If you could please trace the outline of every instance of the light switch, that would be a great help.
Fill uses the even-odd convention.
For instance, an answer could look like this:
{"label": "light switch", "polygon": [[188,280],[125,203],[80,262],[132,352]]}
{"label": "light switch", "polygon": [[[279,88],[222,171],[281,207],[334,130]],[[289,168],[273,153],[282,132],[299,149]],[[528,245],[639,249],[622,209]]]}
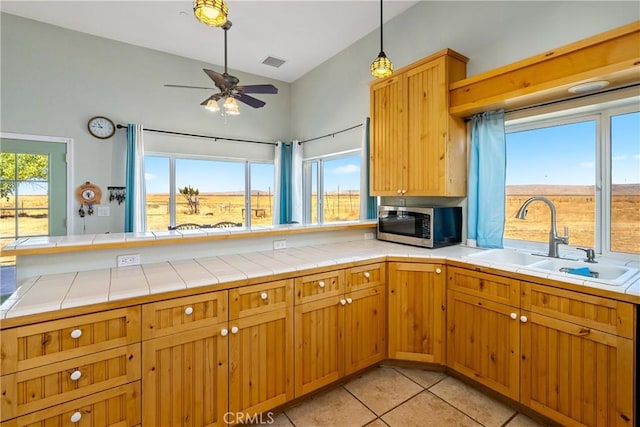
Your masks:
{"label": "light switch", "polygon": [[97,209],[97,213],[98,217],[106,217],[110,216],[110,207],[106,206],[108,207],[98,207]]}

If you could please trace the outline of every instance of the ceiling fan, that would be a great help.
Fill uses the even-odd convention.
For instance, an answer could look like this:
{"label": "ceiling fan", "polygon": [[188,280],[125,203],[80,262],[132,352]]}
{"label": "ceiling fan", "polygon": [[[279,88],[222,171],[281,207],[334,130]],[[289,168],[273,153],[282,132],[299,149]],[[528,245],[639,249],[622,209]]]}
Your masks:
{"label": "ceiling fan", "polygon": [[[224,106],[227,113],[235,114],[239,114],[235,101],[236,99],[252,107],[257,108],[263,107],[267,103],[246,94],[277,94],[278,90],[274,85],[270,84],[248,85],[239,85],[239,79],[227,73],[227,31],[231,28],[232,22],[228,21],[223,25],[224,35],[224,73],[219,73],[215,71],[207,69],[202,69],[213,81],[220,92],[212,95],[206,99],[200,104],[213,111],[219,111],[217,103],[220,99],[225,99]],[[213,90],[213,88],[207,87],[164,84],[165,87],[170,87]]]}

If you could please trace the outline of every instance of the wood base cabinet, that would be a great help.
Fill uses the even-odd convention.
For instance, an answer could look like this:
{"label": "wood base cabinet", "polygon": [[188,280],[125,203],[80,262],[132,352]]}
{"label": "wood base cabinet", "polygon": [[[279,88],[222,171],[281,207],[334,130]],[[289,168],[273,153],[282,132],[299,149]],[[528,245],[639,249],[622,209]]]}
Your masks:
{"label": "wood base cabinet", "polygon": [[[385,342],[386,330],[385,265],[381,263],[348,269],[343,271],[328,273],[327,278],[322,275],[315,275],[310,278],[301,278],[296,280],[296,301],[300,303],[295,308],[295,333],[296,345],[295,376],[296,380],[295,393],[296,397],[301,396],[335,381],[348,374],[382,361],[386,356],[386,346]],[[319,299],[318,294],[326,291],[332,296]]]}
{"label": "wood base cabinet", "polygon": [[440,264],[390,262],[388,266],[389,275],[388,282],[388,293],[389,307],[388,326],[389,358],[393,359],[434,363],[444,363],[444,300],[445,282],[444,267]]}
{"label": "wood base cabinet", "polygon": [[[589,426],[633,426],[635,417],[634,380],[634,349],[635,307],[631,304],[527,282],[523,282],[479,272],[450,267],[447,312],[447,363],[453,369],[515,400],[562,425]],[[516,306],[499,303],[513,301],[514,289],[521,289],[521,302]]]}

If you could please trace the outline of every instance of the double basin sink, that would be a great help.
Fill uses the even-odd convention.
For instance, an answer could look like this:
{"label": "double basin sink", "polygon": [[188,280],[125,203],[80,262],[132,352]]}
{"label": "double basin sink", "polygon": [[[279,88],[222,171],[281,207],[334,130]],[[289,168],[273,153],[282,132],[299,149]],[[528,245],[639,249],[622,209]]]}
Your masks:
{"label": "double basin sink", "polygon": [[599,282],[614,286],[621,286],[638,273],[638,269],[624,266],[596,263],[590,263],[575,260],[558,258],[551,258],[541,255],[536,255],[509,249],[491,249],[469,255],[470,258],[487,262],[512,266],[517,266],[535,271],[553,273],[562,276]]}

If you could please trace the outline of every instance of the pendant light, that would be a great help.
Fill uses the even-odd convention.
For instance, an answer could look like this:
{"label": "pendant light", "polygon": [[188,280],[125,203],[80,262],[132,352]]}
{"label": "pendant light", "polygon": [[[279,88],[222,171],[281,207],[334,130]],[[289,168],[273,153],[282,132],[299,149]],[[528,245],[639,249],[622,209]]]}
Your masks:
{"label": "pendant light", "polygon": [[228,10],[224,0],[194,0],[193,8],[195,15],[199,21],[207,25],[217,27],[221,27],[227,22]]}
{"label": "pendant light", "polygon": [[372,62],[371,67],[371,73],[374,77],[379,78],[383,78],[392,75],[393,71],[393,64],[387,57],[383,50],[383,0],[380,0],[380,52],[377,58]]}

